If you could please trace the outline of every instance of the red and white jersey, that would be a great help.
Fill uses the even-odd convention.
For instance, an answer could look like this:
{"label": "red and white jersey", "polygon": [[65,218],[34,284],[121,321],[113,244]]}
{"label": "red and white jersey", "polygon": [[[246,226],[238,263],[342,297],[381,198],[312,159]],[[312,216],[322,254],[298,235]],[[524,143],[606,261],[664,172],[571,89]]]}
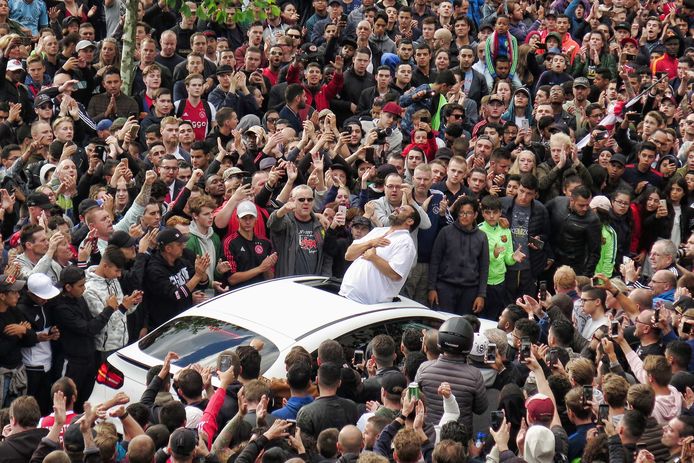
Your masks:
{"label": "red and white jersey", "polygon": [[[61,444],[63,441],[63,435],[65,431],[71,423],[74,418],[79,415],[72,410],[68,410],[70,411],[66,411],[66,421],[64,425],[59,437]],[[55,421],[54,412],[49,415],[41,418],[38,425],[39,428],[44,428],[48,429],[52,427]]]}

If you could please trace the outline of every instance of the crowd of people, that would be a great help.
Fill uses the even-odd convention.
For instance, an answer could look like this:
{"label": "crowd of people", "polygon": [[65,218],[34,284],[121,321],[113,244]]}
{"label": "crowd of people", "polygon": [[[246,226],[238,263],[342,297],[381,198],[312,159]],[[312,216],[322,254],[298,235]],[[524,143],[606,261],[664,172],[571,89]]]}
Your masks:
{"label": "crowd of people", "polygon": [[[125,0],[0,0],[0,221],[3,246],[0,282],[0,461],[16,463],[222,461],[576,463],[694,463],[694,88],[694,1],[610,0],[350,0],[275,0],[275,8],[251,1],[226,1],[216,14],[199,16],[195,1],[138,1],[132,88],[124,92],[121,66]],[[400,340],[381,334],[364,344],[364,357],[329,339],[314,353],[297,346],[285,355],[286,378],[263,378],[258,340],[220,354],[216,365],[183,365],[174,351],[147,373],[147,389],[140,398],[119,393],[103,405],[89,402],[99,368],[116,350],[138,341],[166,321],[210,297],[272,279],[298,275],[320,275],[341,281],[340,295],[361,304],[390,303],[403,296],[454,316],[437,328],[405,330]],[[241,10],[250,10],[256,21],[236,23]],[[490,330],[479,319],[498,324]]]}

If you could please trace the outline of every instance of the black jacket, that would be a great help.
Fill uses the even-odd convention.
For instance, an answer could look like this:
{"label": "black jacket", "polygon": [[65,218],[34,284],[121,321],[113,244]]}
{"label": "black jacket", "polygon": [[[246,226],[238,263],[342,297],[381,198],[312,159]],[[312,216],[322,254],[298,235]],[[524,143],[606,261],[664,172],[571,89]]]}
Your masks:
{"label": "black jacket", "polygon": [[[186,287],[186,283],[195,273],[194,264],[186,258],[177,259],[172,267],[164,259],[159,252],[155,252],[147,263],[144,281],[144,307],[147,313],[145,324],[150,330],[160,325],[189,308],[193,305],[192,292]],[[195,289],[204,290],[203,286]]]}
{"label": "black jacket", "polygon": [[552,200],[546,205],[549,213],[552,233],[551,238],[552,248],[556,257],[556,265],[570,265],[578,275],[585,275],[592,276],[600,256],[601,244],[601,224],[597,215],[590,210],[585,216],[578,215],[569,208],[569,198],[562,196]]}
{"label": "black jacket", "polygon": [[[529,249],[529,254],[531,274],[535,277],[541,274],[544,270],[547,263],[547,259],[552,257],[551,247],[549,243],[550,229],[550,224],[549,215],[544,205],[539,200],[533,200],[530,206],[530,215],[528,223],[528,235],[533,237],[538,236],[545,244],[541,250],[537,250]],[[502,200],[502,216],[508,219],[510,226],[512,221],[515,204],[514,198],[504,197]]]}
{"label": "black jacket", "polygon": [[[0,367],[11,369],[15,369],[22,364],[21,348],[33,346],[38,342],[36,332],[32,329],[27,330],[26,334],[20,337],[16,336],[9,336],[3,333],[4,330],[7,325],[20,323],[24,321],[28,321],[21,311],[16,307],[10,307],[7,311],[0,313]],[[1,456],[0,461],[5,461]]]}
{"label": "black jacket", "polygon": [[357,405],[351,400],[335,396],[328,397],[319,397],[313,402],[301,408],[297,416],[297,425],[302,431],[315,438],[325,429],[332,428],[342,429],[345,425],[352,424],[356,424],[359,416]]}
{"label": "black jacket", "polygon": [[356,75],[353,69],[351,68],[344,72],[344,82],[343,87],[339,94],[339,97],[330,101],[330,107],[333,108],[340,125],[344,120],[352,115],[350,107],[352,103],[358,104],[362,91],[367,88],[375,85],[375,80],[372,74],[367,72],[362,76]]}
{"label": "black jacket", "polygon": [[0,460],[4,463],[26,463],[30,461],[32,455],[39,445],[42,438],[46,436],[49,430],[44,428],[35,428],[9,436],[0,444]]}
{"label": "black jacket", "polygon": [[82,296],[78,299],[62,294],[47,302],[47,308],[51,313],[56,325],[61,333],[59,340],[65,355],[68,360],[82,359],[88,361],[93,359],[96,348],[94,341],[95,337],[106,325],[114,311],[111,307],[105,307],[95,318],[91,313],[87,304]]}
{"label": "black jacket", "polygon": [[396,367],[385,367],[378,370],[375,376],[370,377],[363,381],[363,386],[360,403],[365,403],[368,401],[381,401],[381,390],[382,386],[381,383],[383,376],[391,372],[399,372],[400,370]]}

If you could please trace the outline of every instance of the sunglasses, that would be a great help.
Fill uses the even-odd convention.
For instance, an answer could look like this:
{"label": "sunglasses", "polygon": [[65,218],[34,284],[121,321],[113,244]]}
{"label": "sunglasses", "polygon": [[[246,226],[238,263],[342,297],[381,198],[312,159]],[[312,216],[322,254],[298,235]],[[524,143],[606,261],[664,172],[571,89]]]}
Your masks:
{"label": "sunglasses", "polygon": [[48,109],[52,109],[53,105],[48,103],[46,104],[41,105],[37,108],[43,110]]}
{"label": "sunglasses", "polygon": [[308,202],[312,202],[313,200],[313,198],[296,198],[296,202],[297,201],[301,203]]}

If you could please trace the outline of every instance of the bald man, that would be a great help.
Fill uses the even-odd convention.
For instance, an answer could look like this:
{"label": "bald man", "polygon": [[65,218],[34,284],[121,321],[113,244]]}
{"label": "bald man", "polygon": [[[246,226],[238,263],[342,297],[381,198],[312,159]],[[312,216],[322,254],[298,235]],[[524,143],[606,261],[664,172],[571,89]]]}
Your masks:
{"label": "bald man", "polygon": [[337,448],[342,457],[341,460],[351,461],[353,455],[355,460],[356,460],[363,447],[363,437],[361,432],[355,425],[345,425],[339,433],[338,438]]}
{"label": "bald man", "polygon": [[655,311],[648,309],[640,312],[635,322],[634,336],[639,339],[639,347],[635,349],[638,356],[643,360],[649,355],[664,355],[664,348],[661,342],[661,330],[653,326],[651,321]]}
{"label": "bald man", "polygon": [[649,285],[652,290],[654,299],[659,299],[665,301],[674,302],[674,294],[677,282],[677,276],[669,270],[657,270],[650,279]]}
{"label": "bald man", "polygon": [[130,441],[126,455],[127,459],[130,463],[152,463],[156,451],[154,442],[146,433],[135,437]]}

